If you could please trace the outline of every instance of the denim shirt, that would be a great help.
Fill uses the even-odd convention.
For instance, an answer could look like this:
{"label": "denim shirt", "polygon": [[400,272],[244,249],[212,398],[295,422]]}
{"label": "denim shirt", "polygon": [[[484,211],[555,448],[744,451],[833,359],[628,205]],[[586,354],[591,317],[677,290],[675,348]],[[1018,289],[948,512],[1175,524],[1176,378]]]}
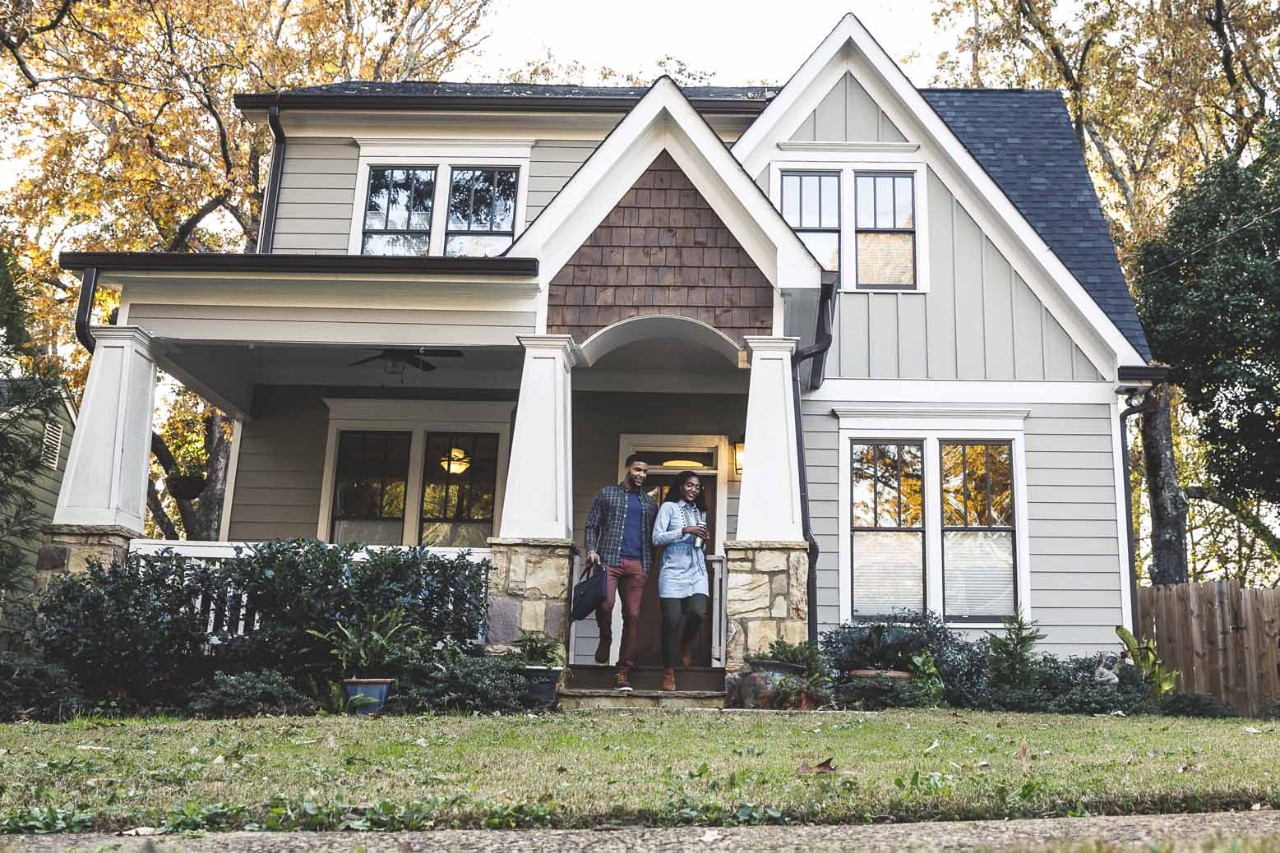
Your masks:
{"label": "denim shirt", "polygon": [[705,515],[695,505],[683,502],[664,502],[659,509],[653,531],[652,543],[659,547],[665,546],[659,580],[659,597],[664,598],[685,598],[695,594],[708,594],[708,578],[705,559],[705,547],[694,547],[694,535],[681,533],[684,527],[705,524]]}

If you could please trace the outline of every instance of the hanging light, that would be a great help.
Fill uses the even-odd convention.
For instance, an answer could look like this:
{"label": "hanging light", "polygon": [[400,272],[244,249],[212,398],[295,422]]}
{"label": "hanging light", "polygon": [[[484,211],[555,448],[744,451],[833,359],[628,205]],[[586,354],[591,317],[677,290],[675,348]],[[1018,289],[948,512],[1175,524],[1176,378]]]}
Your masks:
{"label": "hanging light", "polygon": [[661,463],[661,467],[668,468],[695,469],[700,469],[706,467],[703,463],[695,460],[681,459],[670,459]]}
{"label": "hanging light", "polygon": [[465,472],[469,467],[471,463],[471,459],[466,454],[464,450],[457,448],[451,448],[446,456],[443,456],[440,461],[441,467],[450,474],[460,474]]}

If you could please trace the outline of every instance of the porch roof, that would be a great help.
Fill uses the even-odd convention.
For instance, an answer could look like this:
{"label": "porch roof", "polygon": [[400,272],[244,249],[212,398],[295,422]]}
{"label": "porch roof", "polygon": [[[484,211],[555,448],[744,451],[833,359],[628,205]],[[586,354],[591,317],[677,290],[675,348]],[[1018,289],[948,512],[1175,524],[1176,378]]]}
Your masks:
{"label": "porch roof", "polygon": [[184,273],[317,274],[345,275],[468,276],[495,278],[536,278],[539,268],[538,259],[514,257],[438,257],[434,256],[394,257],[339,254],[282,254],[127,252],[64,252],[59,257],[59,264],[66,270],[81,270],[93,267],[101,272],[140,273],[179,272]]}

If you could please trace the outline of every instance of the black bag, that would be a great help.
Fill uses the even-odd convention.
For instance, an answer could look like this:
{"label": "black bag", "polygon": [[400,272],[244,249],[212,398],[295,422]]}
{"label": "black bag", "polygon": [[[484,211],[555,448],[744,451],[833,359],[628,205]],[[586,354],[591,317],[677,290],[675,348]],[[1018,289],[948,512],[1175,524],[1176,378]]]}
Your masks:
{"label": "black bag", "polygon": [[606,574],[603,568],[598,564],[594,564],[589,567],[588,572],[574,587],[573,592],[571,617],[573,621],[578,621],[593,615],[604,600],[606,588]]}

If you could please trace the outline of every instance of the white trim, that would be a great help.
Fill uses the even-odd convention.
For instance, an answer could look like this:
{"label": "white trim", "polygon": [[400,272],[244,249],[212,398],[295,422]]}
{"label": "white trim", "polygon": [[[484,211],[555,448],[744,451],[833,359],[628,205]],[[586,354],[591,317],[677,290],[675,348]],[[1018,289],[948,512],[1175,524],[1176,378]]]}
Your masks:
{"label": "white trim", "polygon": [[407,431],[411,433],[410,454],[402,544],[409,547],[417,544],[426,436],[430,432],[448,431],[498,434],[497,474],[495,487],[494,534],[500,529],[510,445],[510,425],[514,402],[324,398],[329,412],[319,517],[317,523],[317,539],[329,543],[330,536],[338,435],[343,430]]}
{"label": "white trim", "polygon": [[411,140],[391,140],[380,138],[357,138],[360,147],[356,176],[356,202],[353,206],[347,253],[354,255],[362,254],[363,221],[368,199],[370,167],[379,166],[402,166],[406,168],[436,168],[429,236],[428,256],[443,256],[450,188],[453,167],[509,167],[518,169],[513,229],[513,244],[525,228],[532,140],[445,140],[430,138]]}
{"label": "white trim", "polygon": [[[831,410],[839,419],[838,442],[839,604],[840,622],[852,620],[851,491],[851,444],[853,440],[919,440],[923,445],[925,572],[925,607],[941,616],[944,603],[941,507],[940,443],[946,440],[986,440],[1011,442],[1015,520],[1016,607],[1028,619],[1032,618],[1031,574],[1024,424],[1027,413],[1023,410],[992,408],[953,409],[949,412],[937,404],[924,403],[895,407],[838,407]],[[957,622],[956,627],[970,628],[982,626]]]}
{"label": "white trim", "polygon": [[906,142],[838,141],[780,141],[776,144],[779,150],[792,152],[840,154],[842,158],[850,154],[861,155],[874,155],[881,158],[887,155],[915,155],[921,147],[918,143]]}
{"label": "white trim", "polygon": [[[843,73],[852,72],[884,112],[905,135],[912,130],[909,118],[926,133],[921,146],[929,154],[936,145],[937,155],[927,157],[938,176],[1076,342],[1105,377],[1113,377],[1117,364],[1141,364],[1145,361],[1006,196],[854,15],[847,13],[731,149],[749,171],[758,172],[770,160],[779,143],[801,122]],[[1056,286],[1058,298],[1051,298],[1039,276],[1026,274],[1030,269],[1045,276]]]}
{"label": "white trim", "polygon": [[1129,535],[1131,521],[1127,516],[1129,485],[1125,480],[1125,467],[1123,459],[1123,444],[1121,440],[1120,401],[1116,397],[1111,408],[1111,435],[1113,450],[1113,467],[1115,475],[1117,532],[1118,542],[1121,610],[1121,623],[1127,630],[1134,631],[1132,606],[1131,569],[1136,570],[1131,553],[1132,544]]}
{"label": "white trim", "polygon": [[229,536],[239,463],[244,427],[244,421],[242,417],[236,417],[233,423],[232,437],[229,455],[229,463],[224,490],[224,497],[220,516],[218,537],[220,541],[227,541]]}
{"label": "white trim", "polygon": [[927,400],[938,403],[961,404],[1004,404],[1023,405],[1035,403],[1067,403],[1111,405],[1116,399],[1115,389],[1110,382],[1082,381],[1044,382],[1040,381],[928,380],[837,379],[827,379],[819,389],[806,392],[801,396],[803,401],[827,402],[842,404],[852,401],[864,401],[878,404]]}
{"label": "white trim", "polygon": [[739,363],[740,346],[718,329],[697,319],[676,315],[638,315],[616,322],[594,333],[576,349],[588,367],[619,347],[642,340],[660,338],[672,338],[699,344],[722,356],[736,367]]}
{"label": "white trim", "polygon": [[[237,557],[237,551],[259,545],[258,541],[161,540],[137,538],[129,541],[129,552],[152,557],[167,550],[186,557],[209,560],[231,559]],[[493,552],[488,548],[457,548],[431,547],[429,553],[452,559],[465,551],[477,560],[490,559]],[[402,548],[407,546],[366,546],[363,550],[355,553],[352,558],[357,561],[367,559],[369,552],[375,552],[391,548]]]}

